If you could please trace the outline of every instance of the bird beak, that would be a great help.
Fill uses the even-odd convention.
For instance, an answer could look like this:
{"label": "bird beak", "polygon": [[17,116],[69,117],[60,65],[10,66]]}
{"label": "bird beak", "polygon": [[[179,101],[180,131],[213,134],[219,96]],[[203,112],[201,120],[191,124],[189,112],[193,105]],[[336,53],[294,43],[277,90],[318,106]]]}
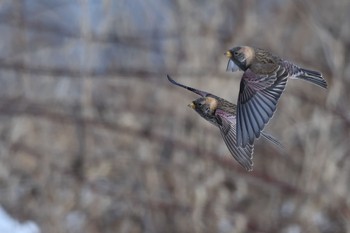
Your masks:
{"label": "bird beak", "polygon": [[195,109],[195,106],[193,102],[192,101],[189,105],[188,103],[188,107],[193,108],[191,109]]}
{"label": "bird beak", "polygon": [[232,53],[229,51],[228,51],[223,54],[227,56],[225,57],[231,58],[232,57]]}

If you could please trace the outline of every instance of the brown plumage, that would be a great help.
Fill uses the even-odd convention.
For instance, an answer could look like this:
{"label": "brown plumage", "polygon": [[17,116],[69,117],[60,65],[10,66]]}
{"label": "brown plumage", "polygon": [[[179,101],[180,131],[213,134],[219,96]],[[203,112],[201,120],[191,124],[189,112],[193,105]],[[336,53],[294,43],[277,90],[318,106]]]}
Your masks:
{"label": "brown plumage", "polygon": [[285,88],[288,78],[306,80],[323,88],[327,88],[327,83],[323,78],[321,73],[314,71],[301,68],[265,50],[246,46],[242,46],[231,49],[225,53],[229,59],[227,69],[233,72],[239,70],[244,71],[241,81],[237,105],[237,142],[239,146],[245,146],[248,144],[253,144],[255,138],[259,137],[260,133],[271,118],[275,112],[278,101]]}
{"label": "brown plumage", "polygon": [[[195,110],[198,114],[208,121],[214,125],[219,128],[224,141],[233,157],[237,160],[237,162],[247,170],[251,172],[253,165],[252,159],[253,157],[253,152],[254,146],[249,144],[244,147],[238,147],[236,139],[236,104],[231,103],[224,99],[210,93],[186,86],[175,81],[168,75],[167,76],[168,80],[172,83],[178,86],[182,87],[195,93],[201,96],[201,97],[191,102],[188,106]],[[275,139],[271,136],[262,132],[262,135],[267,139],[276,145],[282,147],[280,143]]]}

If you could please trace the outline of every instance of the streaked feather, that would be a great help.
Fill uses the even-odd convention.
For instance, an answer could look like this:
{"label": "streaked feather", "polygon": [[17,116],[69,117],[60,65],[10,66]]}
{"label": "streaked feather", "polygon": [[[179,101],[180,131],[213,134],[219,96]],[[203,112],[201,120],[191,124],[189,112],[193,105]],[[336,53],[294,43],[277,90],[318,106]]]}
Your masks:
{"label": "streaked feather", "polygon": [[226,145],[234,158],[235,158],[237,162],[243,166],[246,170],[251,171],[253,166],[253,160],[252,162],[254,146],[252,145],[248,145],[244,148],[240,147],[237,147],[236,126],[236,117],[218,109],[216,112],[217,117],[220,119],[221,125],[219,125],[220,132]]}
{"label": "streaked feather", "polygon": [[265,88],[258,82],[259,78],[249,69],[244,73],[241,82],[237,108],[237,145],[244,147],[248,144],[252,144],[256,138],[260,136],[260,133],[268,122],[272,117],[276,109],[278,101],[283,92],[288,78],[288,74],[284,68],[279,68],[272,77],[273,82],[266,82],[266,77],[261,78],[262,82],[265,82]]}

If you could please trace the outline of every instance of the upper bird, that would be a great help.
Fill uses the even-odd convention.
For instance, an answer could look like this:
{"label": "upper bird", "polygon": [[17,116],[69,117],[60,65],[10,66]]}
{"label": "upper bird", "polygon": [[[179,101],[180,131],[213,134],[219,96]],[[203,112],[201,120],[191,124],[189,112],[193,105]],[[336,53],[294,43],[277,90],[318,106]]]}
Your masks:
{"label": "upper bird", "polygon": [[327,88],[327,84],[320,72],[304,69],[269,52],[263,49],[255,48],[247,46],[239,46],[228,50],[225,54],[229,59],[227,66],[227,71],[235,71],[240,70],[244,71],[241,81],[237,105],[237,145],[244,147],[248,144],[253,144],[255,138],[259,137],[260,133],[271,118],[275,112],[278,101],[285,88],[288,78],[306,80],[323,88]]}
{"label": "upper bird", "polygon": [[[167,76],[168,80],[172,83],[195,93],[201,96],[201,97],[191,102],[188,106],[195,110],[198,114],[211,123],[219,128],[224,141],[233,157],[237,160],[237,162],[247,170],[251,172],[253,165],[252,159],[253,157],[253,151],[254,145],[248,145],[245,147],[238,147],[236,143],[236,105],[228,101],[210,93],[186,86],[175,81],[168,75]],[[271,136],[263,132],[262,133],[263,137],[264,137],[282,149],[284,147],[275,139]]]}

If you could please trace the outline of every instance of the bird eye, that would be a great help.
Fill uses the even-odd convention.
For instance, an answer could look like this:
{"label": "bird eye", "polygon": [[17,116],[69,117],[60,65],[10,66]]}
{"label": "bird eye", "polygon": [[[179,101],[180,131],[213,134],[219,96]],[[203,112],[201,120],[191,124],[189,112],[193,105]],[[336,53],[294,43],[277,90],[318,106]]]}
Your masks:
{"label": "bird eye", "polygon": [[236,50],[234,53],[235,56],[238,56],[239,54],[238,50],[237,52]]}

